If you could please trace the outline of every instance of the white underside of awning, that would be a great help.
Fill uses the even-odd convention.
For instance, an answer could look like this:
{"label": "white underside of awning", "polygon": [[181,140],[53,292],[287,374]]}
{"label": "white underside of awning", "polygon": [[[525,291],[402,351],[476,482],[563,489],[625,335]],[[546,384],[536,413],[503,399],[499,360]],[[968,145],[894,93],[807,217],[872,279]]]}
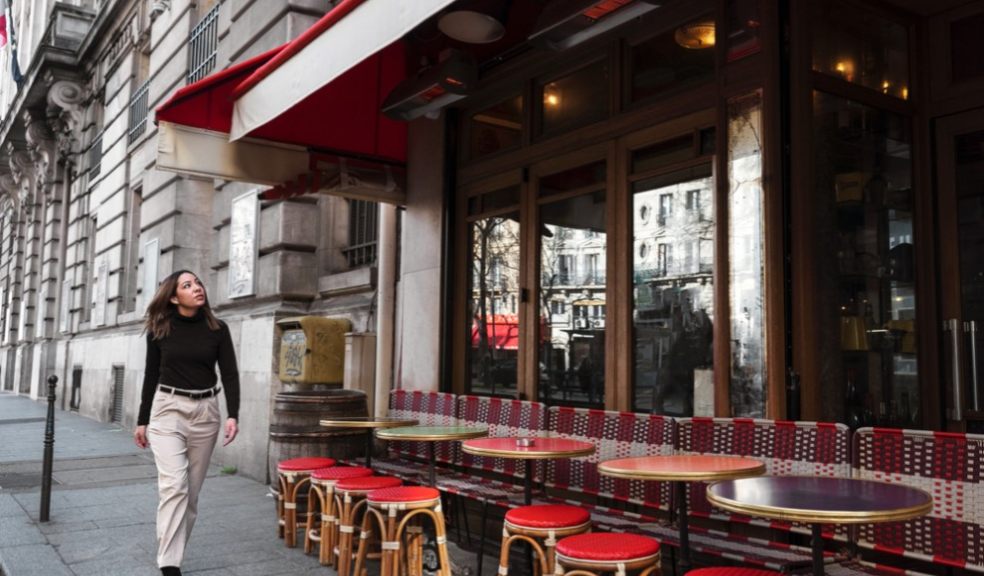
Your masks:
{"label": "white underside of awning", "polygon": [[231,139],[236,141],[279,116],[363,60],[401,38],[429,17],[450,4],[454,0],[367,0],[352,11],[282,64],[236,100],[233,113]]}
{"label": "white underside of awning", "polygon": [[309,171],[309,153],[302,147],[294,146],[265,141],[247,139],[230,143],[228,134],[185,126],[160,120],[158,127],[158,138],[157,169],[196,176],[277,186]]}

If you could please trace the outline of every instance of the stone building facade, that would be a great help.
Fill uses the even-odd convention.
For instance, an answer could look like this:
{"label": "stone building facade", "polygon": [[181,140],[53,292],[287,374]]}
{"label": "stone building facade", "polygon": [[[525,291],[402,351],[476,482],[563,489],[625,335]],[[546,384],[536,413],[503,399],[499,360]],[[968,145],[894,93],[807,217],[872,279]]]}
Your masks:
{"label": "stone building facade", "polygon": [[[13,83],[9,53],[5,51],[0,66],[0,254],[0,389],[38,398],[46,394],[46,378],[57,375],[59,407],[130,428],[135,424],[144,367],[143,311],[159,280],[175,269],[196,270],[206,283],[212,307],[230,326],[239,359],[243,391],[240,441],[217,452],[216,459],[254,478],[266,479],[268,434],[273,396],[283,388],[276,376],[277,319],[306,313],[349,318],[355,333],[376,329],[376,237],[379,221],[376,205],[325,196],[307,196],[278,202],[259,202],[254,185],[184,177],[155,169],[157,133],[152,110],[190,82],[281,45],[303,32],[333,5],[330,0],[37,0],[13,3],[22,84]],[[230,257],[243,257],[239,247],[230,248],[232,204],[239,197],[256,215],[246,243],[250,274],[243,285],[229,281]]]}

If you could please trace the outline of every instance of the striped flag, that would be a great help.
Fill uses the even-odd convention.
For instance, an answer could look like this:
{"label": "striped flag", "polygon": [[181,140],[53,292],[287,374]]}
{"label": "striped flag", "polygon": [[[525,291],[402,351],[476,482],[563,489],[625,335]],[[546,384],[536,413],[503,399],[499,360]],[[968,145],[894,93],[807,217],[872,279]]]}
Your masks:
{"label": "striped flag", "polygon": [[12,0],[0,0],[0,49],[9,44],[11,49],[11,71],[14,82],[19,86],[22,84],[23,78],[19,65],[16,38],[14,33],[15,29],[12,10]]}
{"label": "striped flag", "polygon": [[8,17],[8,4],[7,0],[0,0],[0,49],[8,44],[8,31],[7,27]]}

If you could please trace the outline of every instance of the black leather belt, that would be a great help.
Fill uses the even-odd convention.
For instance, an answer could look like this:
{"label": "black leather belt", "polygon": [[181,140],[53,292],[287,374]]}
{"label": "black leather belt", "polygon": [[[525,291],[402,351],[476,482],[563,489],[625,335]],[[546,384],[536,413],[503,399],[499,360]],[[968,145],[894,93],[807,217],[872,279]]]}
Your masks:
{"label": "black leather belt", "polygon": [[159,384],[159,390],[166,393],[174,394],[194,399],[202,399],[216,396],[221,391],[221,387],[217,386],[205,391],[199,392],[194,392]]}

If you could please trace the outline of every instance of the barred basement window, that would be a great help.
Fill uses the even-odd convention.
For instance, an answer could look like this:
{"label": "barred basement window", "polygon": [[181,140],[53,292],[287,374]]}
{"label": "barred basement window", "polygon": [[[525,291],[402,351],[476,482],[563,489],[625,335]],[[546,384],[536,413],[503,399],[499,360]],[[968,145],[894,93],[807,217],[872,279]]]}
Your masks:
{"label": "barred basement window", "polygon": [[140,85],[136,90],[131,98],[129,106],[129,117],[128,144],[132,144],[145,132],[146,126],[146,120],[148,112],[148,97],[149,79]]}
{"label": "barred basement window", "polygon": [[87,153],[87,159],[90,182],[100,174],[101,165],[101,161],[103,153],[102,146],[102,132],[92,142]]}
{"label": "barred basement window", "polygon": [[112,387],[113,392],[112,405],[111,421],[115,423],[121,423],[123,419],[124,385],[124,381],[125,367],[121,365],[112,365],[112,376],[113,380]]}
{"label": "barred basement window", "polygon": [[378,204],[374,202],[361,200],[348,200],[349,208],[349,219],[348,248],[342,250],[347,259],[349,268],[355,268],[374,264],[376,260],[378,233]]}
{"label": "barred basement window", "polygon": [[81,389],[83,369],[80,365],[73,366],[70,402],[70,410],[78,412],[81,401]]}
{"label": "barred basement window", "polygon": [[189,58],[187,83],[193,83],[207,76],[215,67],[217,59],[218,29],[218,12],[221,4],[217,3],[201,20],[192,31],[189,40],[188,50]]}

